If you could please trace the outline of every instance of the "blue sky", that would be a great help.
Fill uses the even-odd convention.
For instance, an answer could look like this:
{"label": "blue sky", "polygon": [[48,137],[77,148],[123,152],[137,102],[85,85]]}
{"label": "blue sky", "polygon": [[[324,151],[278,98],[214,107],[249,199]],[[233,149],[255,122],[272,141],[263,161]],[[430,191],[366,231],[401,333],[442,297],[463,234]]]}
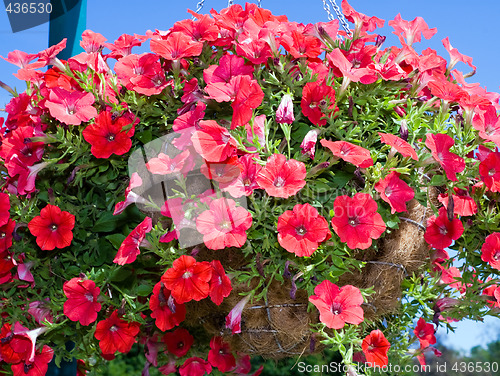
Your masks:
{"label": "blue sky", "polygon": [[[500,87],[500,41],[498,31],[500,4],[499,0],[484,0],[472,2],[465,0],[420,0],[416,1],[370,0],[351,0],[350,4],[355,10],[370,16],[374,15],[389,22],[400,12],[403,19],[412,20],[417,16],[422,16],[429,26],[438,28],[438,32],[430,41],[424,40],[420,43],[422,50],[430,46],[447,59],[449,54],[442,48],[441,40],[448,36],[452,45],[464,54],[473,57],[473,62],[477,67],[477,73],[468,82],[479,82],[489,90],[498,92]],[[195,10],[198,0],[179,1],[165,0],[124,0],[118,1],[88,0],[87,28],[102,34],[111,42],[124,33],[133,34],[144,34],[146,30],[166,30],[172,26],[174,22],[188,17],[187,8]],[[8,52],[16,49],[31,53],[35,53],[47,47],[48,39],[48,25],[46,24],[21,32],[12,34],[5,9],[0,8],[0,55],[6,57]],[[289,20],[305,23],[329,21],[321,0],[304,1],[292,0],[262,0],[261,5],[276,14],[286,14]],[[471,347],[500,337],[500,321],[496,319],[489,319],[482,324],[467,322],[458,325],[457,334],[446,337],[444,342],[459,349],[467,350]],[[0,59],[0,80],[22,92],[25,87],[24,83],[17,80],[12,74],[18,71],[16,67]],[[227,1],[219,0],[205,0],[205,4],[201,12],[207,12],[212,8],[219,10],[227,6]],[[385,45],[399,44],[390,27],[387,26],[377,32],[388,37]],[[0,89],[0,108],[4,108],[5,104],[10,100],[8,93]],[[467,66],[460,64],[456,67],[466,72],[470,71]],[[339,6],[342,0],[337,0]],[[241,4],[245,2],[234,1]]]}

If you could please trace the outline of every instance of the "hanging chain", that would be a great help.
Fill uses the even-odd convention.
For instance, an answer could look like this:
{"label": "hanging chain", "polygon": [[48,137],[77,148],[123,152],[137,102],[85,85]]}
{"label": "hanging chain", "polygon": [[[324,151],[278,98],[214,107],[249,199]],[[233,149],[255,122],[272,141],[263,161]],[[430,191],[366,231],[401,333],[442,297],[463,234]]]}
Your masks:
{"label": "hanging chain", "polygon": [[228,0],[228,7],[233,5],[233,0]]}
{"label": "hanging chain", "polygon": [[197,4],[196,13],[200,13],[198,12],[203,8],[204,4],[204,1],[206,0],[200,0]]}
{"label": "hanging chain", "polygon": [[[332,6],[339,21],[342,27],[347,34],[347,35],[351,36],[352,34],[346,19],[343,14],[339,7],[336,3],[335,0],[328,0],[328,1],[331,5]],[[325,11],[326,11],[328,15],[328,18],[331,22],[331,20],[336,19],[335,18],[331,12],[330,7],[326,0],[322,0],[323,2],[323,7]]]}

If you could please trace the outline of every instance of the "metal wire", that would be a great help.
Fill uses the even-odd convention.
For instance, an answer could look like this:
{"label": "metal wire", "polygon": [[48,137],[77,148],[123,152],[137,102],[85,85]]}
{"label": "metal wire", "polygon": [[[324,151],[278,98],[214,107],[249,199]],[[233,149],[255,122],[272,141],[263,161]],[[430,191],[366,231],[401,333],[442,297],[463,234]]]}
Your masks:
{"label": "metal wire", "polygon": [[323,2],[323,7],[326,12],[327,12],[328,18],[330,21],[334,19],[336,19],[335,18],[331,12],[330,7],[330,5],[334,8],[333,9],[342,27],[347,34],[347,35],[352,36],[352,33],[350,29],[346,19],[339,7],[336,3],[335,0],[328,0],[330,4],[328,4],[326,0],[322,0]]}

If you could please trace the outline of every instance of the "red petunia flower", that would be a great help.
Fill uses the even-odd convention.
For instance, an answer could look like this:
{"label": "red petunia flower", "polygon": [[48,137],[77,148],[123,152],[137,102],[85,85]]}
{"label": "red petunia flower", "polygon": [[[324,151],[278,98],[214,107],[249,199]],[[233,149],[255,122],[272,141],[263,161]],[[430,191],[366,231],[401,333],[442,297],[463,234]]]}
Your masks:
{"label": "red petunia flower", "polygon": [[368,362],[372,366],[376,366],[383,367],[388,365],[388,358],[387,354],[390,347],[390,343],[385,337],[382,331],[378,330],[374,330],[363,340],[362,345],[362,350],[365,355]]}
{"label": "red petunia flower", "polygon": [[304,187],[306,183],[305,180],[307,172],[304,163],[291,159],[287,161],[285,156],[281,154],[274,154],[269,157],[265,166],[257,176],[257,182],[260,187],[265,190],[268,195],[275,197],[287,198],[294,195]]}
{"label": "red petunia flower", "polygon": [[12,235],[16,224],[14,220],[8,219],[7,223],[5,225],[1,226],[0,227],[0,254],[12,246]]}
{"label": "red petunia flower", "polygon": [[151,231],[152,227],[152,220],[150,217],[146,217],[125,239],[118,250],[117,254],[112,262],[122,265],[134,262],[136,258],[140,253],[139,247],[144,240],[147,233]]}
{"label": "red petunia flower", "polygon": [[14,376],[42,376],[46,375],[48,369],[48,365],[51,361],[53,357],[54,353],[53,349],[46,345],[44,345],[41,351],[35,351],[34,358],[33,362],[22,361],[18,363],[10,365]]}
{"label": "red petunia flower", "polygon": [[234,183],[241,174],[241,170],[238,164],[238,158],[235,156],[233,156],[222,162],[210,162],[206,161],[200,168],[200,171],[207,179],[216,181],[225,185]]}
{"label": "red petunia flower", "polygon": [[500,152],[492,152],[479,164],[479,172],[481,179],[489,190],[493,192],[500,192]]}
{"label": "red petunia flower", "polygon": [[106,354],[112,355],[117,351],[124,353],[128,353],[135,341],[136,337],[140,330],[140,324],[137,322],[128,322],[118,317],[118,310],[115,310],[108,318],[97,323],[94,336],[99,342],[99,346],[103,354],[108,355]]}
{"label": "red petunia flower", "polygon": [[204,373],[210,374],[212,370],[212,366],[206,361],[200,358],[196,357],[191,357],[186,360],[183,365],[179,367],[179,372],[181,376],[202,376],[206,374]]}
{"label": "red petunia flower", "polygon": [[361,323],[364,319],[364,313],[362,308],[363,298],[358,288],[350,285],[346,285],[340,288],[328,280],[325,280],[313,289],[315,294],[309,297],[309,301],[314,304],[320,313],[320,321],[328,327],[332,329],[342,329],[346,323],[357,325]]}
{"label": "red petunia flower", "polygon": [[221,304],[224,298],[229,296],[232,290],[231,281],[225,272],[224,268],[219,260],[214,260],[210,263],[213,269],[212,273],[212,277],[210,281],[210,297],[213,302],[217,305]]}
{"label": "red petunia flower", "polygon": [[154,287],[149,303],[149,306],[152,312],[151,317],[155,319],[156,326],[162,331],[169,330],[178,325],[185,319],[186,313],[186,309],[184,305],[179,303],[174,300],[169,290],[163,286],[162,282],[158,282]]}
{"label": "red petunia flower", "polygon": [[199,301],[205,298],[209,295],[210,289],[209,283],[212,276],[212,267],[207,261],[197,262],[192,256],[182,255],[173,262],[173,266],[166,271],[161,278],[166,288],[170,290],[173,297],[178,303],[184,303],[193,300]]}
{"label": "red petunia flower", "polygon": [[488,296],[487,297],[492,300],[487,300],[487,304],[492,308],[500,308],[500,286],[496,285],[492,285],[484,289],[482,295]]}
{"label": "red petunia flower", "polygon": [[50,92],[48,98],[45,103],[50,112],[51,116],[63,123],[70,125],[79,125],[83,122],[86,122],[97,116],[97,111],[93,105],[95,101],[95,96],[91,93],[85,93],[77,91],[71,92],[61,88],[53,88]]}
{"label": "red petunia flower", "polygon": [[61,211],[59,207],[49,204],[41,210],[40,215],[34,218],[29,222],[28,227],[32,235],[36,237],[36,242],[42,250],[52,250],[56,248],[65,248],[71,244],[73,237],[72,231],[75,224],[75,216],[70,213],[65,211]]}
{"label": "red petunia flower", "polygon": [[408,211],[405,203],[413,199],[415,194],[412,188],[408,186],[409,185],[398,177],[401,175],[393,170],[387,177],[376,183],[374,187],[376,191],[380,193],[380,197],[385,201],[391,205],[391,213]]}
{"label": "red petunia flower", "polygon": [[334,209],[335,217],[330,221],[335,232],[339,235],[342,242],[346,242],[349,248],[353,249],[357,248],[362,249],[366,249],[371,246],[372,240],[380,237],[385,230],[386,226],[380,214],[377,213],[377,204],[369,194],[362,193],[358,193],[352,198],[346,195],[338,196],[334,202]]}
{"label": "red petunia flower", "polygon": [[318,213],[317,209],[307,203],[302,205],[298,204],[294,206],[293,211],[289,210],[285,212],[279,217],[277,225],[278,235],[278,243],[289,252],[294,253],[300,257],[310,257],[317,248],[319,244],[330,237],[330,233],[327,220]]}
{"label": "red petunia flower", "polygon": [[302,113],[316,126],[324,126],[327,121],[326,116],[331,116],[335,107],[335,89],[325,84],[323,80],[319,82],[310,82],[306,83],[303,89],[301,104]]}
{"label": "red petunia flower", "polygon": [[254,190],[259,188],[256,178],[262,167],[254,161],[254,154],[245,154],[238,159],[237,165],[239,168],[240,172],[239,176],[229,183],[219,182],[219,188],[225,192],[229,192],[232,197],[238,198],[244,196],[251,196]]}
{"label": "red petunia flower", "polygon": [[135,130],[135,126],[140,120],[136,118],[134,121],[134,116],[129,111],[116,119],[110,111],[102,111],[96,118],[94,123],[89,125],[83,130],[82,134],[86,141],[91,144],[91,153],[97,158],[109,158],[112,154],[121,155],[125,154],[130,150],[132,143],[131,138],[134,134]]}
{"label": "red petunia flower", "polygon": [[215,336],[210,340],[210,348],[208,356],[208,360],[212,366],[218,368],[220,372],[224,373],[229,371],[233,369],[236,365],[236,361],[234,356],[232,355],[230,345],[224,342],[222,338],[223,337]]}
{"label": "red petunia flower", "polygon": [[481,258],[484,262],[488,262],[494,269],[500,270],[500,234],[498,231],[487,236],[483,245],[481,249]]}
{"label": "red petunia flower", "polygon": [[395,149],[405,157],[410,157],[418,162],[418,157],[415,151],[411,145],[406,141],[395,135],[378,132],[378,133],[381,138],[381,142],[389,145]]}
{"label": "red petunia flower", "polygon": [[218,125],[216,121],[211,120],[199,121],[199,130],[195,131],[191,139],[192,142],[195,149],[203,158],[209,162],[221,162],[233,155],[236,151],[236,142],[227,129]]}
{"label": "red petunia flower", "polygon": [[155,40],[151,40],[150,45],[151,51],[168,60],[178,60],[182,58],[195,56],[199,56],[202,51],[203,43],[194,41],[182,32],[171,32],[165,40],[161,39]]}
{"label": "red petunia flower", "polygon": [[97,319],[97,314],[101,309],[101,304],[97,301],[101,290],[95,284],[92,280],[77,278],[73,278],[70,280],[65,282],[63,286],[63,290],[68,300],[64,304],[64,313],[71,321],[77,321],[82,325],[88,325]]}
{"label": "red petunia flower", "polygon": [[454,140],[447,134],[435,134],[427,133],[425,144],[431,151],[432,155],[436,161],[438,161],[444,170],[449,180],[457,181],[456,173],[462,172],[465,168],[465,160],[461,157],[449,151],[454,144]]}
{"label": "red petunia flower", "polygon": [[189,333],[189,331],[183,328],[179,328],[172,332],[168,332],[164,335],[163,340],[167,346],[168,352],[169,352],[180,358],[181,357],[185,356],[190,349],[194,341],[194,337]]}
{"label": "red petunia flower", "polygon": [[360,146],[344,141],[334,141],[336,142],[328,141],[324,139],[320,141],[321,145],[328,148],[335,156],[340,158],[347,162],[351,163],[358,167],[363,168],[369,167],[373,165],[373,161],[368,150]]}
{"label": "red petunia flower", "polygon": [[[462,216],[471,216],[477,213],[478,208],[476,203],[472,197],[469,194],[467,190],[463,190],[456,187],[454,187],[454,194],[452,195],[453,201],[453,210],[455,215]],[[448,208],[449,198],[448,194],[444,193],[438,196],[438,201],[443,204],[444,208]]]}
{"label": "red petunia flower", "polygon": [[434,325],[430,323],[426,323],[424,319],[420,318],[414,331],[415,336],[419,339],[421,348],[425,348],[431,345],[436,343],[436,338],[434,334],[435,332]]}
{"label": "red petunia flower", "polygon": [[32,341],[28,337],[20,335],[15,335],[11,324],[6,323],[1,327],[0,334],[0,357],[4,362],[11,363],[17,363],[22,362],[30,357],[30,353],[32,349]]}
{"label": "red petunia flower", "polygon": [[427,220],[427,227],[424,238],[428,244],[437,249],[444,249],[448,247],[461,236],[464,230],[462,223],[459,218],[455,218],[450,222],[448,218],[447,209],[441,206],[438,213],[438,218],[434,215]]}
{"label": "red petunia flower", "polygon": [[206,246],[210,249],[222,249],[226,247],[242,247],[247,238],[246,230],[250,229],[252,222],[252,216],[244,207],[237,207],[235,201],[231,199],[220,198],[213,200],[210,204],[210,209],[201,213],[196,220],[196,225],[197,229],[203,236],[203,240]]}

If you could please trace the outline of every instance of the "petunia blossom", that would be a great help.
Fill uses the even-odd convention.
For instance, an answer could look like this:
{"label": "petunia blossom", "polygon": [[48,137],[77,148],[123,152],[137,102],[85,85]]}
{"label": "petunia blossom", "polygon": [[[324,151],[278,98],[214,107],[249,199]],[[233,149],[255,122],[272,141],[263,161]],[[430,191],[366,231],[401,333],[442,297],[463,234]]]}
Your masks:
{"label": "petunia blossom", "polygon": [[83,122],[87,122],[97,116],[97,111],[93,105],[95,101],[95,96],[91,93],[83,93],[78,91],[70,92],[61,88],[53,88],[50,92],[46,102],[46,105],[50,112],[51,116],[63,123],[70,125],[79,125]]}
{"label": "petunia blossom", "polygon": [[140,253],[139,248],[144,240],[147,233],[151,231],[152,227],[152,220],[150,217],[146,217],[125,239],[120,246],[116,255],[113,262],[118,264],[123,265],[134,262],[136,258]]}
{"label": "petunia blossom", "polygon": [[302,205],[298,204],[294,206],[293,210],[286,210],[278,219],[277,229],[278,231],[278,243],[289,252],[294,253],[300,257],[310,257],[317,248],[319,244],[330,237],[330,232],[327,220],[318,213],[317,209],[307,203]]}
{"label": "petunia blossom", "polygon": [[222,303],[223,299],[229,296],[232,290],[231,280],[229,278],[226,274],[224,268],[219,260],[212,260],[210,263],[213,269],[211,278],[210,283],[210,298],[216,305],[220,305]]}
{"label": "petunia blossom", "polygon": [[275,197],[287,198],[294,195],[305,186],[306,171],[305,164],[294,159],[287,160],[283,154],[273,154],[268,159],[265,165],[257,176],[257,182],[260,187],[265,190],[268,195]]}
{"label": "petunia blossom", "polygon": [[166,288],[170,290],[173,298],[180,304],[188,302],[192,300],[198,301],[208,297],[210,291],[210,287],[209,283],[212,276],[212,266],[207,261],[197,262],[192,256],[182,255],[174,261],[172,267],[167,270],[163,275],[161,279]]}
{"label": "petunia blossom", "polygon": [[492,192],[500,192],[500,152],[490,152],[485,159],[480,162],[479,167],[479,172],[481,179],[489,190]]}
{"label": "petunia blossom", "polygon": [[170,291],[164,286],[162,282],[158,282],[153,289],[153,293],[150,298],[149,303],[149,307],[151,311],[151,317],[155,319],[155,325],[162,331],[170,330],[184,321],[186,314],[186,310],[185,305],[177,302],[173,298]]}
{"label": "petunia blossom", "polygon": [[97,323],[94,335],[99,342],[99,346],[103,354],[113,355],[117,351],[124,353],[128,353],[135,342],[136,337],[140,330],[140,324],[137,322],[128,322],[118,316],[118,310],[114,310],[108,318]]}
{"label": "petunia blossom", "polygon": [[438,211],[438,216],[432,215],[427,221],[427,226],[424,238],[428,244],[437,249],[444,249],[448,247],[461,236],[464,230],[462,223],[459,218],[455,218],[451,221],[449,220],[446,208],[442,207]]}
{"label": "petunia blossom", "polygon": [[396,135],[378,132],[382,142],[389,145],[395,149],[405,157],[410,157],[418,162],[418,157],[415,151],[411,145],[406,141]]}
{"label": "petunia blossom", "polygon": [[436,343],[436,338],[434,334],[435,333],[434,324],[426,323],[424,319],[420,318],[414,331],[415,336],[419,339],[420,345],[421,348],[425,348],[431,345]]}
{"label": "petunia blossom", "polygon": [[182,366],[178,369],[181,376],[202,376],[206,374],[210,374],[212,370],[212,366],[206,361],[198,357],[192,357],[187,359],[186,359]]}
{"label": "petunia blossom", "polygon": [[346,195],[338,196],[334,202],[334,211],[335,215],[331,222],[334,231],[339,235],[342,242],[346,242],[349,248],[353,249],[357,248],[362,249],[366,249],[372,245],[372,239],[378,239],[387,228],[380,214],[376,213],[378,208],[377,204],[369,194],[363,193],[357,193],[352,198]]}
{"label": "petunia blossom", "polygon": [[116,116],[109,111],[102,111],[96,118],[94,123],[89,125],[83,130],[82,134],[84,138],[91,146],[91,153],[97,158],[108,158],[113,154],[118,155],[122,155],[128,152],[132,145],[131,137],[134,135],[135,127],[140,120],[128,112],[120,116]]}
{"label": "petunia blossom", "polygon": [[372,367],[374,366],[383,367],[388,365],[388,356],[387,354],[390,347],[390,343],[385,337],[382,331],[378,330],[374,330],[367,336],[366,336],[362,343],[362,350],[366,357],[367,361]]}
{"label": "petunia blossom", "polygon": [[454,140],[447,134],[435,134],[427,133],[425,144],[431,151],[432,155],[436,161],[440,163],[446,174],[449,180],[457,181],[456,174],[462,172],[465,168],[465,160],[461,157],[449,151],[454,144]]}
{"label": "petunia blossom", "polygon": [[196,225],[197,229],[203,236],[203,240],[206,246],[210,249],[222,249],[226,247],[241,247],[246,242],[247,236],[246,231],[251,227],[252,221],[252,216],[244,207],[237,207],[235,201],[231,199],[220,198],[212,201],[208,210],[201,213],[196,220]]}
{"label": "petunia blossom", "polygon": [[208,360],[212,366],[218,368],[219,371],[223,373],[229,372],[231,370],[236,366],[236,360],[234,356],[231,351],[229,343],[224,342],[222,337],[218,336],[214,336],[210,342],[210,349],[208,355]]}
{"label": "petunia blossom", "polygon": [[194,341],[194,337],[190,334],[188,330],[184,328],[179,328],[174,331],[165,333],[163,340],[167,346],[168,352],[169,352],[180,358],[186,355],[190,349]]}
{"label": "petunia blossom", "polygon": [[196,130],[191,138],[194,148],[203,158],[209,162],[221,162],[225,160],[236,152],[235,145],[236,147],[236,142],[227,129],[224,128],[219,125],[213,120],[199,121],[199,130]]}
{"label": "petunia blossom", "polygon": [[77,321],[82,325],[86,326],[94,322],[97,318],[97,314],[101,309],[101,304],[97,301],[100,293],[100,288],[96,286],[94,281],[87,279],[82,279],[77,277],[63,283],[63,291],[67,298],[67,299],[63,307],[64,314],[72,321]]}
{"label": "petunia blossom", "polygon": [[35,217],[29,222],[28,227],[32,235],[36,237],[36,244],[43,250],[52,250],[56,248],[65,248],[71,244],[73,237],[73,230],[75,223],[75,216],[69,212],[63,211],[58,207],[54,205],[49,204],[40,211],[40,215]]}
{"label": "petunia blossom", "polygon": [[323,139],[320,142],[322,146],[326,147],[337,157],[342,159],[347,162],[351,163],[358,167],[363,168],[369,167],[373,165],[373,160],[370,155],[369,151],[361,146],[355,145],[346,141],[334,141],[336,142],[328,141]]}
{"label": "petunia blossom", "polygon": [[415,194],[412,188],[408,186],[409,185],[398,177],[401,175],[393,170],[389,175],[379,181],[375,184],[374,189],[379,193],[381,198],[391,206],[391,213],[407,211],[406,203],[414,198]]}
{"label": "petunia blossom", "polygon": [[500,232],[496,232],[487,236],[483,245],[481,249],[481,259],[485,262],[489,263],[494,269],[500,270]]}
{"label": "petunia blossom", "polygon": [[320,321],[325,324],[328,328],[335,329],[342,329],[346,323],[357,325],[364,321],[364,313],[362,308],[363,298],[358,288],[351,285],[345,285],[340,288],[329,280],[325,280],[315,287],[313,295],[309,297],[309,301],[314,304],[320,313]]}

